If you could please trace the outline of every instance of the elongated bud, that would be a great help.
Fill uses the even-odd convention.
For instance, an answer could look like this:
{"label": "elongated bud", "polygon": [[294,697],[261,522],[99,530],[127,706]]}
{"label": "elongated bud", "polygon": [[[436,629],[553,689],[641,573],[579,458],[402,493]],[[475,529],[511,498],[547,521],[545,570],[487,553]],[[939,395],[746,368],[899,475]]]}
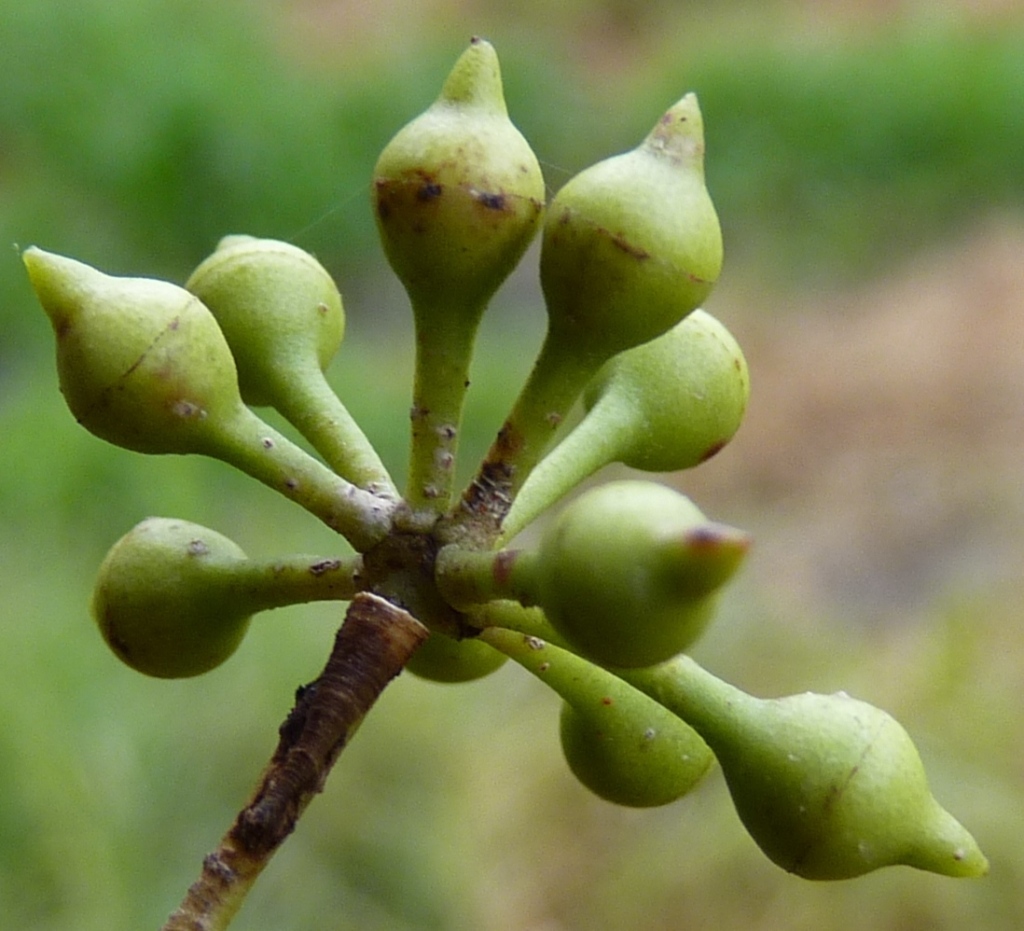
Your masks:
{"label": "elongated bud", "polygon": [[662,336],[615,356],[601,368],[584,393],[583,400],[588,415],[536,467],[516,498],[502,529],[502,539],[510,538],[586,477],[614,461],[638,469],[654,472],[674,471],[694,467],[720,451],[739,429],[749,396],[749,374],[742,351],[728,330],[712,316],[699,308]]}
{"label": "elongated bud", "polygon": [[149,279],[111,277],[77,261],[30,248],[23,255],[32,283],[57,336],[57,359],[61,388],[71,412],[88,431],[116,445],[146,453],[199,453],[226,461],[305,507],[363,551],[381,539],[395,505],[354,487],[258,418],[242,401],[231,351],[212,313],[196,296],[171,283]]}
{"label": "elongated bud", "polygon": [[696,96],[689,93],[667,112],[637,149],[595,164],[569,181],[552,200],[544,227],[540,277],[548,307],[552,339],[573,342],[605,357],[660,336],[703,302],[719,274],[722,261],[722,241],[717,215],[705,186],[703,122]]}
{"label": "elongated bud", "polygon": [[108,646],[128,665],[145,674],[169,679],[202,674],[226,661],[240,645],[253,614],[267,609],[318,600],[345,600],[356,593],[354,578],[358,562],[297,555],[267,563],[250,560],[234,542],[213,530],[187,521],[164,518],[148,518],[134,527],[111,548],[100,567],[92,601],[93,616]]}
{"label": "elongated bud", "polygon": [[403,128],[382,151],[374,172],[373,205],[386,256],[410,296],[416,328],[416,357],[409,478],[405,499],[429,522],[448,508],[453,483],[461,416],[476,332],[488,300],[517,263],[539,227],[545,199],[543,176],[530,146],[508,118],[497,56],[491,44],[476,38],[454,66],[436,101],[427,111]]}
{"label": "elongated bud", "polygon": [[490,43],[476,38],[454,66],[433,106],[401,130],[385,147],[374,170],[373,198],[376,217],[387,257],[417,306],[449,301],[473,311],[490,296],[516,264],[538,228],[546,195],[541,170],[532,149],[507,116],[497,55]]}
{"label": "elongated bud", "polygon": [[704,737],[718,758],[741,820],[763,851],[778,865],[805,878],[831,880],[855,877],[884,866],[902,864],[951,876],[977,876],[986,873],[989,865],[972,837],[932,796],[918,752],[904,729],[887,713],[841,693],[830,695],[808,693],[771,700],[756,699],[708,674],[686,656],[661,666],[629,674],[629,679],[687,721]]}
{"label": "elongated bud", "polygon": [[713,764],[713,756],[705,743],[689,725],[622,679],[570,652],[538,638],[498,628],[489,628],[480,636],[520,664],[564,698],[559,727],[562,748],[572,773],[592,792],[612,803],[633,807],[653,807],[668,804],[694,789]]}
{"label": "elongated bud", "polygon": [[526,602],[541,605],[553,627],[575,647],[604,666],[639,667],[661,662],[687,648],[705,628],[713,613],[715,593],[736,571],[750,543],[743,532],[708,521],[689,499],[671,489],[648,482],[621,481],[594,488],[570,503],[545,532],[536,551],[519,553],[508,569],[511,587]]}
{"label": "elongated bud", "polygon": [[344,334],[345,320],[341,297],[332,277],[314,257],[289,243],[245,236],[228,236],[192,274],[185,287],[202,300],[215,316],[235,357],[242,396],[247,404],[272,406],[299,429],[338,474],[360,486],[389,493],[394,491],[389,476],[372,446],[328,384],[322,372],[338,350]]}
{"label": "elongated bud", "polygon": [[118,446],[149,453],[180,453],[205,451],[211,433],[220,429],[224,421],[234,419],[242,406],[232,354],[215,319],[198,299],[174,284],[150,279],[111,277],[80,262],[31,247],[22,254],[33,286],[57,336],[57,361],[61,390],[75,418],[92,433]]}

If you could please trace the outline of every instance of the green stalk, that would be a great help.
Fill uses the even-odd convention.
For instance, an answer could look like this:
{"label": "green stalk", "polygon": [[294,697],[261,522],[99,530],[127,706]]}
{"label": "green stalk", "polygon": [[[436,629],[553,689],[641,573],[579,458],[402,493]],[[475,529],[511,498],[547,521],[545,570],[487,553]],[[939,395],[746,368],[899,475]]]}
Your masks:
{"label": "green stalk", "polygon": [[633,423],[631,411],[615,399],[602,398],[598,403],[548,455],[541,459],[522,486],[503,524],[496,543],[500,545],[513,538],[522,530],[584,480],[608,464],[619,461],[632,436],[631,428]]}
{"label": "green stalk", "polygon": [[276,432],[247,408],[239,405],[236,416],[207,437],[202,452],[230,464],[294,501],[345,537],[357,551],[363,552],[387,536],[394,504],[356,487],[330,470],[284,436]]}
{"label": "green stalk", "polygon": [[372,445],[317,367],[287,372],[287,384],[275,393],[274,406],[282,416],[297,428],[336,473],[359,487],[383,497],[397,499],[398,493],[389,474]]}
{"label": "green stalk", "polygon": [[450,527],[445,529],[444,538],[453,543],[467,539],[480,548],[489,545],[498,537],[503,522],[516,495],[544,454],[554,434],[594,373],[606,359],[551,338],[550,331],[529,377],[475,477],[463,494],[459,505],[450,512]]}
{"label": "green stalk", "polygon": [[420,302],[413,307],[416,329],[416,355],[411,427],[410,469],[405,498],[413,510],[439,515],[449,508],[454,483],[458,439],[475,337],[484,307],[438,307]]}
{"label": "green stalk", "polygon": [[238,564],[226,584],[233,592],[237,603],[249,614],[290,605],[322,601],[349,601],[358,591],[356,577],[363,563],[360,557],[335,558],[295,554],[268,561],[244,561]]}

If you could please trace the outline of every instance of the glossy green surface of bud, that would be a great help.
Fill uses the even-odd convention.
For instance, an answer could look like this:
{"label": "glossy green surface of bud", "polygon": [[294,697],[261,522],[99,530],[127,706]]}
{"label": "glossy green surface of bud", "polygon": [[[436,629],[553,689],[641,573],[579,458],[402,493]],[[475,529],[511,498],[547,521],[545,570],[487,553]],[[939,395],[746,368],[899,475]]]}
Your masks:
{"label": "glossy green surface of bud", "polygon": [[232,354],[214,317],[196,297],[172,283],[150,279],[112,277],[79,262],[31,247],[22,254],[34,289],[52,323],[57,339],[57,364],[62,393],[75,418],[92,433],[116,445],[147,453],[205,452],[211,433],[217,431],[224,421],[236,419],[242,406]]}
{"label": "glossy green surface of bud", "polygon": [[248,404],[277,406],[277,400],[295,377],[306,377],[310,370],[322,371],[338,350],[344,335],[345,320],[341,297],[331,276],[312,255],[288,243],[245,236],[224,237],[216,251],[197,267],[184,286],[213,312],[234,354],[242,397]]}
{"label": "glossy green surface of bud", "polygon": [[902,864],[951,876],[977,876],[986,873],[989,865],[972,837],[932,796],[918,752],[904,729],[887,713],[843,693],[825,695],[810,693],[769,700],[754,698],[708,674],[685,656],[653,669],[637,671],[631,681],[685,719],[704,737],[718,758],[742,822],[766,855],[782,868],[809,879],[834,880],[855,877],[885,866]]}
{"label": "glossy green surface of bud", "polygon": [[605,358],[662,334],[706,300],[722,265],[722,241],[718,218],[705,185],[703,121],[696,96],[690,93],[669,109],[638,148],[595,164],[569,181],[554,197],[545,219],[541,260],[541,281],[548,308],[550,337],[559,342],[574,342]]}
{"label": "glossy green surface of bud", "polygon": [[647,482],[621,480],[589,490],[570,503],[545,532],[536,551],[521,552],[509,568],[513,589],[544,609],[552,626],[572,645],[605,666],[639,667],[661,662],[685,649],[701,634],[713,615],[716,592],[737,569],[750,543],[746,533],[708,521],[689,499],[670,488]]}
{"label": "glossy green surface of bud", "polygon": [[506,663],[506,657],[483,642],[475,639],[456,640],[436,631],[417,649],[404,668],[423,679],[443,683],[460,683],[478,680],[492,673]]}
{"label": "glossy green surface of bud", "polygon": [[184,521],[151,517],[136,526],[113,546],[101,565],[93,594],[92,613],[105,641],[124,663],[148,675],[164,678],[191,677],[213,669],[230,657],[240,645],[249,625],[251,608],[238,594],[233,583],[239,568],[246,563],[246,555],[233,541],[212,530]]}
{"label": "glossy green surface of bud", "polygon": [[508,118],[497,56],[491,44],[476,38],[454,66],[433,106],[402,129],[384,148],[375,167],[372,193],[376,218],[388,259],[416,305],[435,305],[450,301],[474,314],[514,267],[538,229],[546,195],[540,167],[530,146]]}

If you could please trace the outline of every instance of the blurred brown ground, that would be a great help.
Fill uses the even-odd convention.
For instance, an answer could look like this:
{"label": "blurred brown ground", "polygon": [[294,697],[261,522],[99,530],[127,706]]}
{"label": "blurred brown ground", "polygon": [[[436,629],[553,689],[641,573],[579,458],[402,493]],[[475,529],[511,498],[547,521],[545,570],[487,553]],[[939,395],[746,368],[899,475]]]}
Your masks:
{"label": "blurred brown ground", "polygon": [[731,291],[714,295],[708,306],[734,329],[751,365],[752,396],[746,419],[733,444],[682,482],[713,514],[754,523],[758,542],[751,564],[763,585],[879,619],[950,592],[1013,580],[1024,563],[1024,306],[1024,222],[1008,218],[992,220],[955,241],[910,260],[891,273],[858,288],[784,298]]}

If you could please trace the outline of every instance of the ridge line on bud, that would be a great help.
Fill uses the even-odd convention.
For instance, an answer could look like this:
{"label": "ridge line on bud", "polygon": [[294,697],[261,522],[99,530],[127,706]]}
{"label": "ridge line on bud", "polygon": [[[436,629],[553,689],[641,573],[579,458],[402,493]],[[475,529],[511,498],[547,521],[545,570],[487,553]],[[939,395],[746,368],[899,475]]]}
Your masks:
{"label": "ridge line on bud", "polygon": [[902,864],[954,877],[981,876],[989,866],[973,837],[933,798],[918,751],[902,726],[886,712],[842,693],[823,695],[809,692],[777,699],[758,699],[710,674],[688,657],[682,656],[650,669],[621,671],[624,678],[690,723],[707,741],[718,759],[738,813],[747,830],[768,857],[780,867],[809,879],[830,880],[852,878],[885,866]]}

